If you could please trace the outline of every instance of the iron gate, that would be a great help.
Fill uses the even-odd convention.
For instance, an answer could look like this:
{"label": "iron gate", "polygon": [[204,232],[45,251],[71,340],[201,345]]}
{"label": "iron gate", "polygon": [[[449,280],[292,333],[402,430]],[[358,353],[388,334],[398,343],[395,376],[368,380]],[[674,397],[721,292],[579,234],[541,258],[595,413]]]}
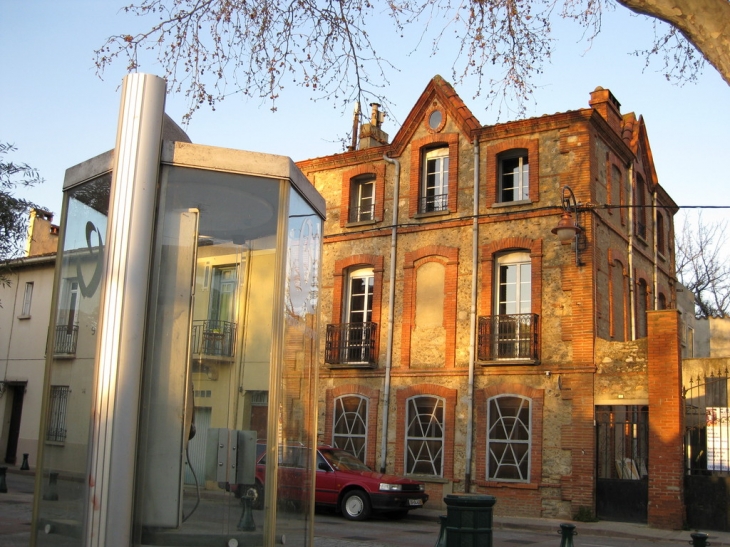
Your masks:
{"label": "iron gate", "polygon": [[596,516],[601,519],[628,522],[647,523],[648,485],[648,407],[636,405],[606,405],[596,407],[597,455],[597,473]]}
{"label": "iron gate", "polygon": [[728,369],[717,373],[691,378],[688,386],[684,386],[685,426],[685,499],[687,523],[690,528],[730,531],[730,517],[728,513],[730,495],[728,478],[730,474],[730,410],[728,402]]}

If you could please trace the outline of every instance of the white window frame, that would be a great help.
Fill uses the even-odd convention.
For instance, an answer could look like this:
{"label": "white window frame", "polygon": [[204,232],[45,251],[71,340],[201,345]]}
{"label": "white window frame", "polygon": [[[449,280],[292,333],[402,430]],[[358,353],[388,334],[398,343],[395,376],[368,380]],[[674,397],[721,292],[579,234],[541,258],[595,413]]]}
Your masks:
{"label": "white window frame", "polygon": [[[489,398],[487,402],[487,421],[486,480],[492,481],[529,483],[531,474],[533,426],[532,425],[533,403],[530,398],[514,394],[501,394],[494,397]],[[520,400],[518,411],[512,415],[505,414],[506,409],[500,406],[500,401],[515,400]],[[526,424],[520,417],[520,412],[526,403],[528,407],[528,419]],[[527,439],[514,438],[520,427],[527,431]],[[504,473],[511,469],[514,473]],[[514,450],[519,446],[522,450]]]}
{"label": "white window frame", "polygon": [[[370,341],[368,337],[372,336],[371,330],[364,324],[372,322],[372,315],[374,284],[374,270],[371,266],[353,270],[348,274],[345,301],[345,305],[343,322],[348,324],[345,343],[343,347],[344,355],[344,361],[351,364],[358,363],[368,363],[375,357],[371,355]],[[355,280],[363,281],[363,292],[353,292]],[[354,303],[355,299],[362,300],[362,305],[354,310]],[[362,327],[354,327],[358,324],[362,324]]]}
{"label": "white window frame", "polygon": [[[375,220],[375,186],[376,180],[373,175],[364,175],[352,179],[351,188],[351,208],[355,208],[355,214],[350,213],[350,222],[365,222]],[[369,195],[363,191],[369,189]]]}
{"label": "white window frame", "polygon": [[[496,260],[495,283],[495,315],[501,315],[526,314],[531,312],[531,299],[532,281],[531,258],[529,253],[524,251],[516,251],[499,255]],[[511,285],[514,285],[514,299],[510,300],[503,293],[509,294]],[[508,277],[510,271],[515,273],[515,281],[511,283]]]}
{"label": "white window frame", "polygon": [[[516,149],[499,155],[499,183],[498,194],[500,203],[509,203],[529,200],[529,157],[527,149]],[[505,169],[505,163],[513,160],[517,160],[517,166],[508,172]],[[505,192],[512,191],[512,199],[505,199]],[[505,184],[507,180],[511,180],[511,187]]]}
{"label": "white window frame", "polygon": [[32,296],[34,287],[34,282],[26,282],[25,287],[23,299],[22,309],[20,317],[23,318],[29,318],[30,316],[32,300]]}
{"label": "white window frame", "polygon": [[66,278],[64,281],[64,287],[63,304],[59,312],[58,321],[58,326],[65,326],[70,330],[79,324],[79,312],[81,296],[78,278]]}
{"label": "white window frame", "polygon": [[[419,395],[406,399],[406,418],[404,456],[405,474],[410,475],[416,474],[443,477],[443,472],[445,436],[445,424],[446,402],[444,398],[431,395]],[[419,401],[432,403],[430,410],[426,407],[417,405]]]}
{"label": "white window frame", "polygon": [[[347,394],[335,398],[334,403],[333,416],[332,445],[350,453],[364,463],[366,458],[367,450],[369,399],[365,396],[354,394]],[[357,400],[355,411],[347,410],[344,403],[348,400]],[[337,433],[340,425],[345,431]],[[357,429],[362,429],[362,433],[356,433]]]}
{"label": "white window frame", "polygon": [[449,180],[449,163],[450,151],[448,146],[426,150],[423,156],[423,169],[420,198],[422,203],[431,197],[431,207],[428,206],[428,200],[425,206],[418,212],[435,212],[448,210]]}

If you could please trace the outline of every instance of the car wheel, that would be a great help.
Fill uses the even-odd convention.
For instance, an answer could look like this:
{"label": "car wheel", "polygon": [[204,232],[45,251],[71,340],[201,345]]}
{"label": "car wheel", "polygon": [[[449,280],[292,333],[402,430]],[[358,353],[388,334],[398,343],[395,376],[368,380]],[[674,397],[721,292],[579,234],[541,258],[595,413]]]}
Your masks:
{"label": "car wheel", "polygon": [[368,495],[363,490],[354,490],[347,493],[343,498],[341,504],[341,511],[345,519],[359,521],[366,520],[370,515],[371,509]]}

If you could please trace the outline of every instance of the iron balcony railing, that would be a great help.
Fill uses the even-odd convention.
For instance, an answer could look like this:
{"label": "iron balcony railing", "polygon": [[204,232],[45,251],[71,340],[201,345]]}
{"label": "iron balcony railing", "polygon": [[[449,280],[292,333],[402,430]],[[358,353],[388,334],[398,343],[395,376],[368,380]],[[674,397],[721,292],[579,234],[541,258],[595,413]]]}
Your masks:
{"label": "iron balcony railing", "polygon": [[236,323],[226,321],[212,320],[194,320],[192,328],[192,354],[203,356],[224,357],[230,357],[234,356],[237,326]]}
{"label": "iron balcony railing", "polygon": [[352,223],[357,222],[361,222],[370,221],[374,220],[374,205],[359,207],[351,207],[348,221]]}
{"label": "iron balcony railing", "polygon": [[431,196],[421,197],[419,201],[419,213],[423,213],[445,211],[448,209],[448,194],[440,194]]}
{"label": "iron balcony railing", "polygon": [[76,353],[76,350],[78,338],[78,325],[74,325],[70,326],[66,325],[56,327],[54,346],[54,354],[67,354],[72,355]]}
{"label": "iron balcony railing", "polygon": [[480,361],[522,360],[537,361],[539,357],[538,352],[538,314],[510,314],[479,317],[478,328],[478,357]]}
{"label": "iron balcony railing", "polygon": [[377,323],[367,322],[363,323],[353,323],[331,324],[327,325],[325,351],[325,362],[334,365],[347,365],[374,366],[376,362],[376,345]]}

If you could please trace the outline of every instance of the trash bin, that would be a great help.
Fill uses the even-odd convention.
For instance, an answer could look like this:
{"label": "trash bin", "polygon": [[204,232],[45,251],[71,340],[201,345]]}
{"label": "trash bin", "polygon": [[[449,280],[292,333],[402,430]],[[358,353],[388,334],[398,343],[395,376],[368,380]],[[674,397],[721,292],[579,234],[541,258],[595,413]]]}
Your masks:
{"label": "trash bin", "polygon": [[446,527],[446,546],[451,547],[492,547],[492,537],[493,507],[496,502],[496,498],[488,495],[472,494],[452,494],[446,496],[444,500],[447,506]]}

